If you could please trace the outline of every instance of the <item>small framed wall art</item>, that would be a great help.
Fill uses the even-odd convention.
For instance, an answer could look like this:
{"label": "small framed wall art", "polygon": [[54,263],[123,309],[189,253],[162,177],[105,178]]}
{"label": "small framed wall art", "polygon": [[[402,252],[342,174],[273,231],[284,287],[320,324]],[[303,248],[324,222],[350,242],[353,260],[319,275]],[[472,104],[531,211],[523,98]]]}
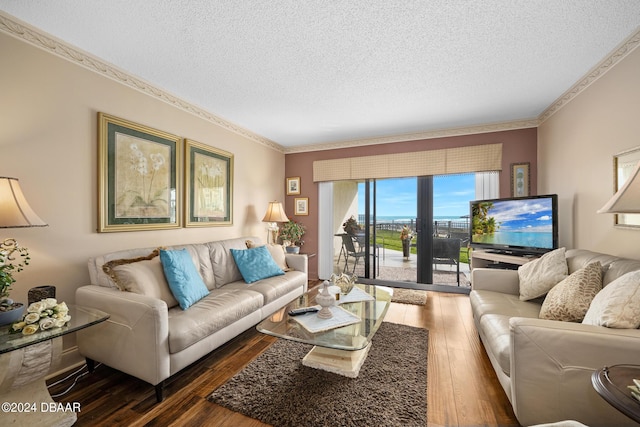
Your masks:
{"label": "small framed wall art", "polygon": [[181,138],[177,136],[103,113],[98,113],[98,186],[98,232],[137,231],[176,228],[181,227],[181,163],[182,159]]}
{"label": "small framed wall art", "polygon": [[297,195],[301,194],[300,181],[300,177],[289,177],[291,178],[286,178],[286,194],[289,195]]}
{"label": "small framed wall art", "polygon": [[233,225],[233,154],[204,144],[186,139],[185,144],[185,227],[224,226]]}
{"label": "small framed wall art", "polygon": [[295,198],[294,201],[294,215],[298,216],[302,216],[309,215],[308,204],[308,198]]}
{"label": "small framed wall art", "polygon": [[529,196],[530,192],[530,162],[524,163],[517,163],[511,164],[511,187],[512,185],[511,194],[514,197],[524,197]]}

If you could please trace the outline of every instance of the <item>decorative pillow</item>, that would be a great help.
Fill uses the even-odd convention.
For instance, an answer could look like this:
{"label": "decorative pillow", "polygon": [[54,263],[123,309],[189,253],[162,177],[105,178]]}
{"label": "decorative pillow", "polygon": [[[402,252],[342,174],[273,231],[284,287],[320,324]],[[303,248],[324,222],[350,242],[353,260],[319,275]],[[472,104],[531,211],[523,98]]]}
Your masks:
{"label": "decorative pillow", "polygon": [[283,270],[277,265],[268,250],[264,245],[259,247],[245,250],[230,249],[238,267],[246,283],[252,283],[265,278],[285,274]]}
{"label": "decorative pillow", "polygon": [[630,272],[618,278],[603,288],[594,298],[588,310],[582,323],[612,328],[625,329],[632,329],[640,327],[640,270]]}
{"label": "decorative pillow", "polygon": [[565,256],[565,248],[561,248],[548,252],[539,258],[523,265],[518,268],[519,282],[520,300],[526,301],[540,297],[544,295],[554,286],[563,280],[568,276],[568,268]]}
{"label": "decorative pillow", "polygon": [[165,278],[161,262],[159,258],[159,248],[152,252],[147,256],[128,259],[121,259],[110,261],[102,266],[103,271],[113,280],[117,287],[121,290],[161,299],[167,304],[168,308],[172,308],[178,304],[173,295]]}
{"label": "decorative pillow", "polygon": [[164,273],[172,293],[182,309],[185,310],[210,293],[197,270],[189,254],[185,248],[180,250],[160,250],[160,257],[162,264]]}
{"label": "decorative pillow", "polygon": [[286,262],[285,251],[283,246],[278,244],[259,245],[250,240],[246,241],[247,248],[251,249],[262,246],[266,246],[277,266],[285,272],[290,270],[290,269]]}
{"label": "decorative pillow", "polygon": [[585,267],[576,271],[552,288],[547,295],[543,303],[539,316],[542,319],[575,322],[582,322],[592,301],[596,295],[602,288],[602,267],[600,262],[593,262]]}

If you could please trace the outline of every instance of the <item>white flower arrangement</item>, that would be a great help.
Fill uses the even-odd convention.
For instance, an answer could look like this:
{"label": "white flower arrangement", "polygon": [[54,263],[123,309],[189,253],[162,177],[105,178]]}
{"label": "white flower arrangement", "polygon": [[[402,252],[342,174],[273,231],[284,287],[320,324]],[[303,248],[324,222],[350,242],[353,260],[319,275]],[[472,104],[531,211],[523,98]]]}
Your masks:
{"label": "white flower arrangement", "polygon": [[13,323],[10,329],[11,333],[21,333],[24,335],[29,335],[33,334],[39,330],[46,330],[65,326],[72,317],[68,314],[69,309],[65,302],[58,303],[55,298],[47,298],[33,303],[27,308],[27,312],[24,316],[22,321]]}

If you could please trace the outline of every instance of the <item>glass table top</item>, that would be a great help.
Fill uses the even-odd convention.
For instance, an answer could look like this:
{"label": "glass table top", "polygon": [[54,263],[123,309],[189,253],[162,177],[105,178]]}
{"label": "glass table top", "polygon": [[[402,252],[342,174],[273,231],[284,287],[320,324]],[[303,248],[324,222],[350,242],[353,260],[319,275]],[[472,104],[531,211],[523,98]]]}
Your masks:
{"label": "glass table top", "polygon": [[340,307],[359,317],[360,321],[353,324],[315,333],[310,332],[288,313],[292,309],[317,305],[314,298],[323,287],[319,286],[302,295],[258,324],[257,330],[268,335],[318,346],[342,350],[360,350],[367,346],[381,324],[389,307],[391,295],[383,288],[372,285],[357,284],[356,287],[364,291],[373,298],[369,301],[363,301],[343,303]]}
{"label": "glass table top", "polygon": [[40,330],[31,335],[24,335],[20,333],[9,334],[10,325],[0,326],[0,354],[12,351],[71,333],[106,320],[110,317],[109,314],[94,309],[68,304],[70,319],[66,326],[59,328],[54,328],[44,331]]}

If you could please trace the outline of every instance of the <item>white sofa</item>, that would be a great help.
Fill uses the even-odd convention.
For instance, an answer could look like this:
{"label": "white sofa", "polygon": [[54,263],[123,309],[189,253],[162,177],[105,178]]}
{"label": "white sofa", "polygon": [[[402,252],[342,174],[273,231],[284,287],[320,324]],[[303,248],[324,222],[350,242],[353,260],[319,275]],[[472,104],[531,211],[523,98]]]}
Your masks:
{"label": "white sofa", "polygon": [[[577,420],[589,426],[638,425],[616,410],[596,393],[591,382],[591,374],[600,368],[617,364],[637,364],[640,360],[640,329],[616,329],[579,323],[540,319],[539,315],[544,298],[528,301],[519,300],[519,276],[517,271],[479,268],[472,271],[472,288],[470,299],[475,325],[498,378],[512,405],[518,421],[525,426],[569,420]],[[640,261],[626,259],[578,249],[565,252],[569,275],[595,261],[599,261],[603,267],[603,287],[626,273],[640,269]]]}
{"label": "white sofa", "polygon": [[306,255],[285,254],[289,269],[285,274],[267,278],[248,284],[244,281],[231,253],[231,249],[247,249],[246,241],[261,242],[257,237],[246,237],[205,243],[176,246],[167,249],[186,249],[209,291],[208,295],[184,311],[178,305],[171,307],[159,295],[166,292],[166,285],[148,275],[144,285],[148,291],[143,294],[120,290],[112,278],[103,271],[103,265],[114,260],[133,259],[149,255],[156,248],[144,248],[119,251],[89,259],[90,285],[80,287],[75,294],[77,304],[98,309],[111,314],[106,322],[78,332],[77,339],[80,353],[87,358],[90,367],[97,361],[143,380],[155,386],[158,401],[163,400],[163,381],[280,309],[307,290],[308,275]]}

